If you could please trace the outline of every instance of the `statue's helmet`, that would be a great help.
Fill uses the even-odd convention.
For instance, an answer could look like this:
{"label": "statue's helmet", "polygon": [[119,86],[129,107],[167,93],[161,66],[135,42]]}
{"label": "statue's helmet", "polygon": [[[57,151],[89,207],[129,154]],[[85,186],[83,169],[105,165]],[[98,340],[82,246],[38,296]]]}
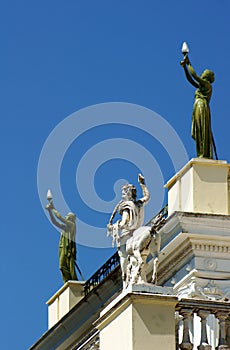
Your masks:
{"label": "statue's helmet", "polygon": [[132,184],[127,184],[122,187],[122,196],[124,197],[128,196],[131,199],[135,201],[136,199],[136,187]]}
{"label": "statue's helmet", "polygon": [[213,71],[207,69],[205,70],[204,70],[203,74],[202,72],[201,78],[207,80],[211,83],[213,83],[215,80],[215,76]]}

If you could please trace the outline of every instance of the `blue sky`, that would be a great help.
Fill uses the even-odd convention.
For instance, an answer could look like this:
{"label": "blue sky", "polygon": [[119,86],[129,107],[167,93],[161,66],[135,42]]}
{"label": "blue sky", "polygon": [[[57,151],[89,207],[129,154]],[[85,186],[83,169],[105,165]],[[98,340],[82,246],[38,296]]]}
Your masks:
{"label": "blue sky", "polygon": [[[58,248],[59,234],[48,221],[39,198],[37,183],[37,169],[40,155],[44,144],[52,131],[70,115],[89,106],[111,102],[119,102],[139,105],[158,113],[176,132],[190,159],[195,156],[195,146],[190,134],[194,89],[186,80],[179,62],[182,58],[181,45],[185,39],[189,44],[191,61],[199,75],[206,67],[212,69],[216,76],[211,103],[212,125],[219,159],[230,160],[229,118],[230,102],[230,72],[228,66],[230,59],[229,39],[230,35],[230,0],[194,0],[190,5],[183,0],[171,1],[103,0],[95,1],[57,0],[23,1],[7,0],[0,4],[1,80],[1,120],[2,124],[1,149],[1,178],[2,212],[1,229],[2,238],[1,291],[1,348],[6,349],[26,350],[47,330],[47,308],[45,303],[63,283],[58,268]],[[168,201],[160,183],[168,181],[175,171],[169,150],[164,149],[157,139],[150,135],[157,130],[142,131],[128,125],[111,124],[111,117],[107,116],[110,124],[90,128],[71,144],[61,164],[60,182],[64,197],[70,209],[76,213],[79,221],[97,228],[104,228],[110,215],[88,207],[79,195],[75,180],[77,166],[89,149],[108,138],[132,140],[146,148],[153,156],[155,160],[153,167],[160,175],[146,178],[147,184],[153,188],[153,203],[149,210],[155,215],[154,198],[157,203],[156,208]],[[89,183],[89,175],[86,170],[82,186],[87,189],[94,186],[99,197],[110,202],[114,196],[113,185],[122,178],[137,185],[137,172],[142,171],[145,175],[145,169],[141,169],[126,155],[124,160],[118,156],[99,165],[95,172],[95,184]],[[78,245],[78,261],[86,279],[115,252],[110,248],[98,248],[94,242],[93,247]],[[69,131],[63,129],[61,139],[55,145],[51,158],[56,159],[59,155],[59,147]],[[78,121],[80,126],[84,118],[80,113]],[[173,149],[181,160],[180,151]],[[85,231],[78,234],[87,236],[86,226]]]}

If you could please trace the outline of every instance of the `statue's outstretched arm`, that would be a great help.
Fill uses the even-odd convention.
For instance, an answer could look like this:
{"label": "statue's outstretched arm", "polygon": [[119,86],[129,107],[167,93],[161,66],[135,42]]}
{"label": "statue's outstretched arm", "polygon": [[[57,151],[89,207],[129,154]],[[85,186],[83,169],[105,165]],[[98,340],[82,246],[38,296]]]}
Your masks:
{"label": "statue's outstretched arm", "polygon": [[53,209],[48,209],[48,210],[52,223],[56,226],[61,229],[65,229],[66,227],[66,225],[64,225],[58,222],[55,218],[53,214],[53,211],[56,209],[51,210]]}
{"label": "statue's outstretched arm", "polygon": [[58,219],[67,225],[68,224],[68,220],[66,218],[62,217],[62,215],[55,209],[53,209],[53,212]]}
{"label": "statue's outstretched arm", "polygon": [[[194,87],[198,88],[199,86],[196,81],[193,80],[191,75],[190,74],[186,65],[183,66],[185,74],[185,75],[187,79]],[[190,66],[192,67],[191,64]],[[193,70],[195,73],[194,69]]]}
{"label": "statue's outstretched arm", "polygon": [[140,173],[138,176],[138,181],[142,189],[142,191],[143,197],[138,201],[142,201],[141,202],[146,204],[148,202],[150,198],[150,194],[146,185],[145,186],[145,182],[144,175],[143,177]]}
{"label": "statue's outstretched arm", "polygon": [[[196,74],[195,70],[194,69],[190,63],[188,65],[188,70],[191,75],[199,84],[203,84],[207,83],[206,81]],[[197,87],[199,87],[198,83],[197,85],[196,83]]]}

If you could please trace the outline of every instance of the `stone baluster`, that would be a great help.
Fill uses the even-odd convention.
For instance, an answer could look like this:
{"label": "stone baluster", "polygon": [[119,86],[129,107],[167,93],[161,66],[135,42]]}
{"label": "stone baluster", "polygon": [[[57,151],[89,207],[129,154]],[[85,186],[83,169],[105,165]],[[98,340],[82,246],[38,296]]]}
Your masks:
{"label": "stone baluster", "polygon": [[216,312],[215,314],[219,322],[219,341],[218,345],[216,349],[220,350],[224,349],[226,350],[230,349],[230,348],[227,344],[226,339],[226,320],[228,317],[228,313],[227,313],[223,311],[218,311],[220,312]]}
{"label": "stone baluster", "polygon": [[183,318],[182,315],[181,316],[177,310],[175,313],[175,336],[176,334],[175,339],[175,349],[178,350],[179,350],[179,330],[181,322]]}
{"label": "stone baluster", "polygon": [[82,349],[85,350],[98,350],[100,348],[100,344],[99,337],[95,338],[94,339],[90,344],[90,345],[85,348]]}
{"label": "stone baluster", "polygon": [[207,331],[206,325],[207,321],[207,318],[210,313],[209,311],[205,310],[199,310],[197,314],[201,319],[201,336],[200,345],[198,346],[198,350],[211,350],[211,345],[208,344]]}
{"label": "stone baluster", "polygon": [[193,310],[191,309],[182,309],[180,312],[180,313],[183,317],[183,334],[182,343],[178,345],[181,350],[192,350],[193,346],[193,345],[190,340],[189,328],[189,324]]}

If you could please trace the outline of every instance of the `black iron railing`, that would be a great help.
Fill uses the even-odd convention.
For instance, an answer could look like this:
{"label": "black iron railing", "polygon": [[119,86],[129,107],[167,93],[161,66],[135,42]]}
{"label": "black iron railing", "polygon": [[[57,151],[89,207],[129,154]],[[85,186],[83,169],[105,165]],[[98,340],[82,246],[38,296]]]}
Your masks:
{"label": "black iron railing", "polygon": [[105,278],[109,275],[109,273],[113,271],[118,264],[119,266],[119,257],[117,251],[112,257],[107,260],[105,264],[102,265],[91,277],[85,282],[84,289],[85,296],[87,296],[92,289],[96,286]]}
{"label": "black iron railing", "polygon": [[[84,290],[85,296],[87,296],[91,290],[106,278],[119,264],[120,263],[118,253],[116,252],[112,257],[107,260],[105,264],[104,264],[86,281],[84,286]],[[166,219],[168,214],[168,207],[167,205],[159,211],[146,225],[146,226],[150,226],[155,227],[159,229],[160,227],[164,225]]]}
{"label": "black iron railing", "polygon": [[161,209],[146,225],[147,226],[156,227],[156,229],[159,229],[164,224],[166,219],[168,215],[168,205],[167,205]]}

